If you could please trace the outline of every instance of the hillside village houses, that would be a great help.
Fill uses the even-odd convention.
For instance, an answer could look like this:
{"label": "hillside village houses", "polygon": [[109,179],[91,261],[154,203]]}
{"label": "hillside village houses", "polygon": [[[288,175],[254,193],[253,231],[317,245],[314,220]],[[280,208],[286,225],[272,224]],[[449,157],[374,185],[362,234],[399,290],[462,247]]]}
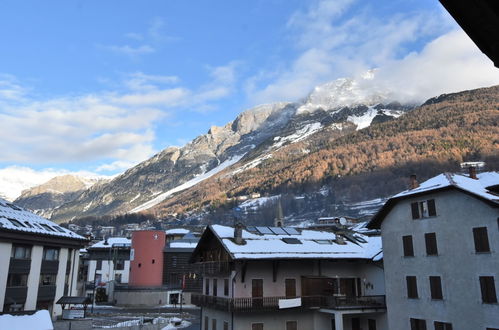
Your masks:
{"label": "hillside village houses", "polygon": [[411,189],[402,192],[389,199],[369,224],[370,228],[381,228],[383,247],[388,323],[389,329],[402,329],[469,330],[474,329],[499,330],[499,310],[498,297],[499,275],[499,172],[486,172],[477,175],[475,168],[471,167],[468,175],[443,173],[418,185],[414,177]]}
{"label": "hillside village houses", "polygon": [[4,313],[18,311],[47,309],[53,319],[62,314],[62,308],[57,302],[62,296],[75,296],[77,292],[77,280],[79,257],[78,251],[86,244],[87,240],[69,230],[0,198],[0,265],[0,312]]}

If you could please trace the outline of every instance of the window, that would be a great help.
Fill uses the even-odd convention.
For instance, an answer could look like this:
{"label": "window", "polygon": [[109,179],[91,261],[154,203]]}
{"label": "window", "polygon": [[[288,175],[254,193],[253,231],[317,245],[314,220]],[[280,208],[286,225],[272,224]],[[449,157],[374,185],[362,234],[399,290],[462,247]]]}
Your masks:
{"label": "window", "polygon": [[216,319],[212,319],[212,330],[216,330],[217,328],[217,321]]}
{"label": "window", "polygon": [[41,275],[40,276],[40,280],[39,284],[42,286],[55,285],[56,283],[56,275],[54,274],[43,274]]}
{"label": "window", "polygon": [[116,268],[114,269],[119,270],[124,270],[124,266],[125,262],[124,260],[116,260]]}
{"label": "window", "polygon": [[368,319],[368,330],[374,330],[378,329],[376,327],[376,320],[372,319]]}
{"label": "window", "polygon": [[217,279],[213,279],[213,296],[217,296],[218,292],[217,283],[218,282]]}
{"label": "window", "polygon": [[296,330],[298,329],[297,325],[297,321],[286,321],[286,330]]}
{"label": "window", "polygon": [[413,244],[412,235],[402,236],[403,242],[403,246],[404,256],[414,256]]}
{"label": "window", "polygon": [[431,299],[440,300],[444,299],[443,298],[441,280],[442,279],[438,276],[430,276],[429,279],[430,283]]}
{"label": "window", "polygon": [[437,255],[438,255],[438,250],[437,245],[436,234],[434,233],[426,233],[425,235],[426,253],[428,256]]}
{"label": "window", "polygon": [[229,279],[224,279],[224,296],[229,296]]}
{"label": "window", "polygon": [[407,292],[407,297],[413,299],[418,298],[417,285],[417,281],[416,276],[406,276]]}
{"label": "window", "polygon": [[226,321],[224,321],[223,324],[223,330],[229,330],[229,323]]}
{"label": "window", "polygon": [[204,330],[209,330],[209,319],[206,315],[204,321]]}
{"label": "window", "polygon": [[54,232],[56,231],[53,229],[53,228],[46,224],[40,224],[43,228],[49,231]]}
{"label": "window", "polygon": [[436,213],[435,200],[433,199],[429,200],[411,203],[412,218],[415,219],[426,218],[436,216]]}
{"label": "window", "polygon": [[296,280],[294,279],[285,279],[285,294],[286,298],[292,298],[296,297]]}
{"label": "window", "polygon": [[43,257],[44,260],[56,261],[59,257],[59,249],[57,248],[44,248]]}
{"label": "window", "polygon": [[436,321],[434,323],[434,329],[437,330],[453,330],[452,325],[451,323]]}
{"label": "window", "polygon": [[497,303],[497,298],[494,280],[494,276],[481,276],[479,278],[481,290],[482,299],[483,303]]}
{"label": "window", "polygon": [[209,295],[209,280],[207,277],[205,280],[205,295]]}
{"label": "window", "polygon": [[26,287],[27,285],[28,275],[26,274],[9,274],[7,280],[7,287]]}
{"label": "window", "polygon": [[253,323],[252,326],[252,328],[250,329],[255,330],[263,330],[264,328],[263,323]]}
{"label": "window", "polygon": [[31,255],[31,247],[27,246],[23,246],[13,245],[11,252],[11,258],[18,259],[30,259]]}
{"label": "window", "polygon": [[122,274],[115,274],[115,280],[117,283],[121,283],[122,281]]}
{"label": "window", "polygon": [[411,330],[426,330],[426,321],[421,319],[417,319],[411,318],[410,321]]}
{"label": "window", "polygon": [[490,250],[487,232],[487,227],[475,227],[477,228],[473,228],[473,234],[474,238],[475,250],[477,253],[484,252],[490,252]]}
{"label": "window", "polygon": [[97,260],[96,263],[96,270],[102,270],[102,260]]}

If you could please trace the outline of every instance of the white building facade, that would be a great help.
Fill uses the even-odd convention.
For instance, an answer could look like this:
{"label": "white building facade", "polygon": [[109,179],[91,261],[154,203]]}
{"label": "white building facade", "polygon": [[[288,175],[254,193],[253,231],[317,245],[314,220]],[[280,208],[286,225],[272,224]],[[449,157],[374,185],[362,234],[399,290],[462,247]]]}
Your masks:
{"label": "white building facade", "polygon": [[86,243],[86,239],[52,222],[25,210],[9,202],[0,199],[0,265],[0,311],[5,312],[14,311],[48,309],[53,318],[62,314],[62,307],[55,303],[63,296],[73,296],[77,294],[77,286],[79,255],[78,251]]}
{"label": "white building facade", "polygon": [[362,235],[349,236],[352,240],[341,238],[333,233],[308,230],[298,230],[287,227],[248,227],[240,230],[239,239],[235,228],[213,225],[206,230],[192,256],[192,261],[196,262],[204,276],[202,293],[192,296],[193,303],[202,307],[202,329],[249,329],[253,330],[335,329],[372,330],[387,329],[385,311],[383,272],[380,259],[381,249],[381,237],[369,237]]}
{"label": "white building facade", "polygon": [[474,177],[452,174],[442,174],[427,181],[418,186],[392,197],[372,220],[368,227],[381,229],[383,244],[388,322],[390,329],[481,330],[499,330],[499,309],[497,289],[499,282],[499,198],[497,191],[499,184],[499,173],[487,172]]}

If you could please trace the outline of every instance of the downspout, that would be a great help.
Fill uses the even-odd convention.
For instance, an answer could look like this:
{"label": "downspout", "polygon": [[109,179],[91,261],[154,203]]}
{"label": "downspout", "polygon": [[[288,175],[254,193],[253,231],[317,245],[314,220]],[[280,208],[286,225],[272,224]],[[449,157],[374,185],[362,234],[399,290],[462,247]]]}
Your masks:
{"label": "downspout", "polygon": [[72,249],[74,250],[73,253],[72,259],[71,272],[70,278],[71,278],[69,289],[69,294],[67,295],[71,296],[72,294],[72,287],[74,279],[74,275],[75,259],[76,249]]}

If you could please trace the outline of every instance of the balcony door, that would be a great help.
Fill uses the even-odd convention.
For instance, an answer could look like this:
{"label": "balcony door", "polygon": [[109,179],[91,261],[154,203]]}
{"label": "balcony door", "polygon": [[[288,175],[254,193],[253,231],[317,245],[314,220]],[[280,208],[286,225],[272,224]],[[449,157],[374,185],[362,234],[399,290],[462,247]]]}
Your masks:
{"label": "balcony door", "polygon": [[285,294],[286,298],[295,298],[296,296],[296,280],[294,279],[285,279]]}
{"label": "balcony door", "polygon": [[253,306],[263,306],[263,279],[252,279],[252,302]]}
{"label": "balcony door", "polygon": [[344,295],[348,297],[355,297],[356,295],[356,280],[353,278],[341,278],[340,281],[340,294]]}

